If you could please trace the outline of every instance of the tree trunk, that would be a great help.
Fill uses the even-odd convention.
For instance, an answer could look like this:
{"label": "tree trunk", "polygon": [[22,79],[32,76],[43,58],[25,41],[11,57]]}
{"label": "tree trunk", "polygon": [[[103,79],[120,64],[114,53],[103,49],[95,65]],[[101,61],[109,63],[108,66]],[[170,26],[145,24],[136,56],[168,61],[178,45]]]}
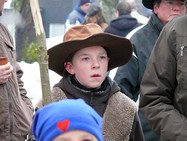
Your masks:
{"label": "tree trunk", "polygon": [[36,34],[36,42],[38,57],[40,69],[41,80],[42,90],[43,101],[43,105],[45,105],[51,102],[51,95],[49,79],[48,68],[48,57],[46,47],[46,38],[43,26],[43,24],[40,11],[39,6],[38,0],[30,0],[30,4],[33,18],[35,26]]}
{"label": "tree trunk", "polygon": [[119,0],[100,0],[100,4],[103,10],[104,16],[106,20],[107,23],[109,24],[111,20],[115,18],[115,9],[117,4]]}

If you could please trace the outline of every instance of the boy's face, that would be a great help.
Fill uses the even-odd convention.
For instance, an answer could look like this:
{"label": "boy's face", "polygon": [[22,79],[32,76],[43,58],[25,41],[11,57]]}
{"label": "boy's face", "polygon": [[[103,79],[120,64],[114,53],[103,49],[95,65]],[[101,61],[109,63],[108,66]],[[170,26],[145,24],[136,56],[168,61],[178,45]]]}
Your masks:
{"label": "boy's face", "polygon": [[66,132],[62,134],[61,134],[54,139],[52,140],[55,141],[98,141],[96,137],[90,133],[80,130],[73,130],[71,131]]}
{"label": "boy's face", "polygon": [[105,49],[103,47],[99,46],[94,46],[92,47],[88,47],[77,51],[73,57],[72,62],[67,62],[66,65],[66,69],[70,74],[75,75],[76,79],[84,86],[91,89],[100,87],[102,83],[106,77],[108,66],[109,58],[107,57],[107,53]]}

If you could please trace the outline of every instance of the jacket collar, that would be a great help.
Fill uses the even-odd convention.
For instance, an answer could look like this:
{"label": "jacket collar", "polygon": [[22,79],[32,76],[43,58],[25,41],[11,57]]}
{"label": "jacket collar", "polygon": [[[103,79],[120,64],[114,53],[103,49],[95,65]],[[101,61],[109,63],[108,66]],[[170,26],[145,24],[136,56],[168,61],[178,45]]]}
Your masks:
{"label": "jacket collar", "polygon": [[76,81],[73,76],[72,76],[68,75],[70,76],[65,77],[57,84],[53,87],[60,87],[65,93],[68,98],[73,99],[81,98],[85,100],[85,102],[91,106],[102,116],[106,107],[108,100],[111,96],[120,90],[116,83],[117,82],[112,81],[109,77],[106,77],[106,78],[101,87],[101,88],[93,90],[86,89],[86,88],[77,82]]}
{"label": "jacket collar", "polygon": [[164,26],[159,19],[155,13],[152,14],[154,15],[152,15],[150,20],[149,21],[155,28],[157,32],[158,36],[159,35],[161,31]]}

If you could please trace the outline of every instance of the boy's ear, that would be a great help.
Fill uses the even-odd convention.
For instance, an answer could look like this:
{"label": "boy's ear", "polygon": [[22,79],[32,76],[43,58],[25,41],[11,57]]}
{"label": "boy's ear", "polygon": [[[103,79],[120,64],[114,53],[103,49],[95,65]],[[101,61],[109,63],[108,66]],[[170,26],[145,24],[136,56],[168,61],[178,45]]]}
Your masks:
{"label": "boy's ear", "polygon": [[74,74],[74,70],[71,62],[67,62],[65,63],[64,64],[65,68],[68,72],[69,73],[73,75]]}
{"label": "boy's ear", "polygon": [[157,14],[159,6],[156,2],[153,6],[153,11],[154,9],[155,14]]}

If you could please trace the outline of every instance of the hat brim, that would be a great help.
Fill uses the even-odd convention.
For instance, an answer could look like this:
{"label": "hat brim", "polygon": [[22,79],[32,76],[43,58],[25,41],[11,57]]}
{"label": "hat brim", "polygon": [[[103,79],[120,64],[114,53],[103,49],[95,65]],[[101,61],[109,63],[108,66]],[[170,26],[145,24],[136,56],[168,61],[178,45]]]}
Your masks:
{"label": "hat brim", "polygon": [[130,41],[128,39],[110,34],[106,33],[99,33],[91,36],[82,40],[76,40],[64,42],[57,45],[51,48],[47,51],[49,56],[49,60],[48,58],[49,64],[49,69],[53,70],[54,71],[58,74],[62,76],[65,68],[64,69],[64,64],[69,55],[72,54],[72,53],[84,48],[94,46],[101,46],[105,48],[110,50],[111,54],[110,56],[110,60],[108,66],[108,71],[116,67],[126,64],[130,59],[132,55],[132,45]]}
{"label": "hat brim", "polygon": [[147,8],[149,9],[153,9],[153,6],[154,0],[142,0],[143,5]]}

